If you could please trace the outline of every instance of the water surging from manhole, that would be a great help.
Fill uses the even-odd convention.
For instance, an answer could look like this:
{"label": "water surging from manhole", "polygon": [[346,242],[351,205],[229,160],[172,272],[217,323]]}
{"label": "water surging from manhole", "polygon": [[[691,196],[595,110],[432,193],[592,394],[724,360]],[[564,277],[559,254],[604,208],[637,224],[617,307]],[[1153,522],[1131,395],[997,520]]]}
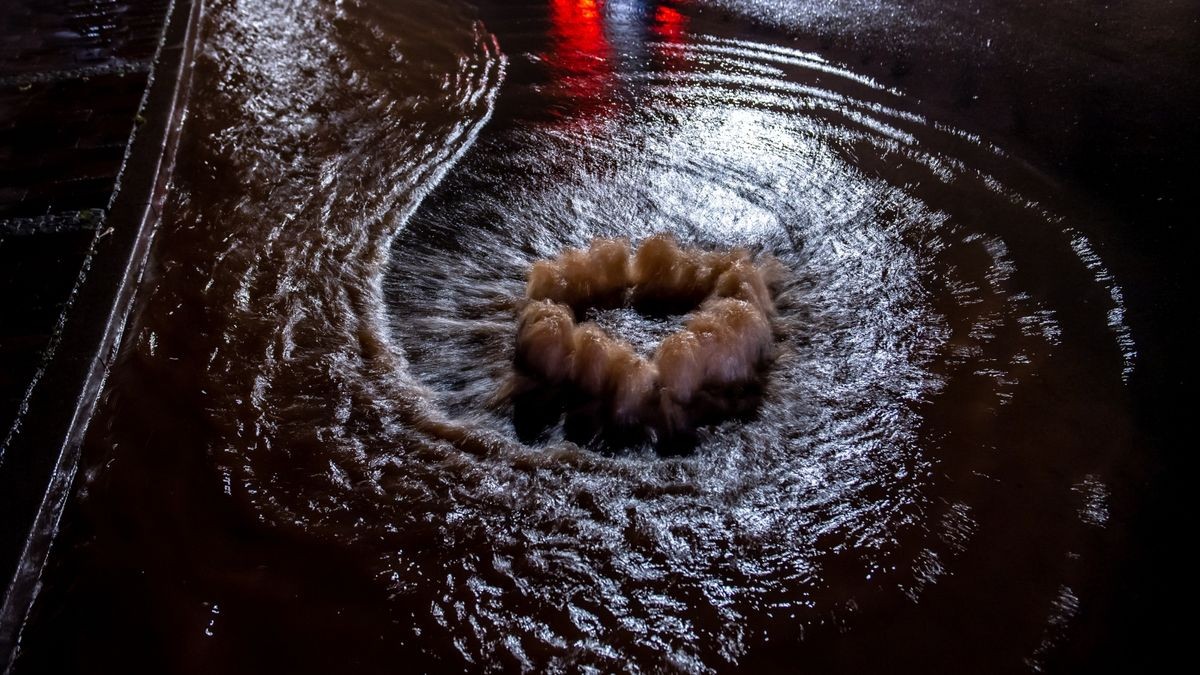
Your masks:
{"label": "water surging from manhole", "polygon": [[[929,121],[914,101],[834,63],[739,27],[676,10],[642,11],[621,2],[485,6],[487,30],[454,3],[213,2],[173,191],[131,337],[88,439],[85,499],[103,566],[143,570],[110,607],[170,606],[182,625],[210,626],[211,659],[236,663],[282,631],[301,671],[350,652],[364,669],[481,667],[722,670],[760,653],[828,659],[852,652],[924,664],[908,636],[878,626],[920,626],[944,644],[977,643],[969,629],[1012,637],[983,644],[957,670],[1013,669],[1065,628],[1060,601],[1089,580],[1092,533],[1105,491],[1125,442],[1122,380],[1134,360],[1118,288],[1077,219],[1033,198],[1057,191],[982,140]],[[767,255],[786,270],[774,295],[772,358],[753,417],[704,426],[691,455],[664,458],[643,447],[605,454],[581,448],[562,427],[524,439],[494,397],[510,376],[529,266],[602,237],[640,242],[665,231],[686,248]],[[114,650],[136,634],[137,616],[112,621]],[[1016,579],[1021,593],[995,593],[997,577]]]}
{"label": "water surging from manhole", "polygon": [[[517,370],[503,394],[538,410],[538,416],[553,426],[555,413],[566,412],[570,417],[590,419],[589,428],[609,426],[628,431],[648,431],[657,439],[689,434],[699,422],[727,417],[734,411],[749,409],[747,391],[754,391],[773,352],[772,319],[776,311],[773,291],[780,283],[781,266],[769,259],[756,264],[747,251],[711,252],[681,249],[670,235],[660,234],[641,242],[631,260],[630,242],[623,239],[594,239],[586,249],[569,249],[552,260],[537,261],[530,269],[526,292],[527,303],[521,310],[516,334],[515,363]],[[630,342],[591,321],[577,325],[576,319],[594,307],[629,305],[651,314],[691,312],[680,329],[666,336],[651,357],[641,356]]]}

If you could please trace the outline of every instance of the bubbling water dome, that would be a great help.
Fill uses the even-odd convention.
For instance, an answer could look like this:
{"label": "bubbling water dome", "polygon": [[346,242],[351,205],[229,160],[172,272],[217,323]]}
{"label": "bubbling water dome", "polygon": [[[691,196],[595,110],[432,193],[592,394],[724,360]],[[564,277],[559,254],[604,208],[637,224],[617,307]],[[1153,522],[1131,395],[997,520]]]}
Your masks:
{"label": "bubbling water dome", "polygon": [[[755,387],[772,355],[774,299],[782,267],[771,259],[755,262],[744,248],[715,253],[695,248],[681,249],[669,233],[648,237],[633,256],[627,238],[596,238],[587,249],[568,249],[554,260],[540,260],[531,265],[526,290],[527,303],[520,312],[514,359],[516,372],[505,393],[512,396],[566,392],[566,412],[576,420],[591,418],[593,431],[599,425],[627,432],[647,431],[655,439],[685,437],[700,423],[753,409]],[[632,304],[639,314],[666,316],[682,311],[690,312],[682,328],[663,339],[649,358],[640,354],[630,341],[612,335],[596,321],[576,322],[595,308],[614,308]],[[550,419],[563,411],[551,409]]]}

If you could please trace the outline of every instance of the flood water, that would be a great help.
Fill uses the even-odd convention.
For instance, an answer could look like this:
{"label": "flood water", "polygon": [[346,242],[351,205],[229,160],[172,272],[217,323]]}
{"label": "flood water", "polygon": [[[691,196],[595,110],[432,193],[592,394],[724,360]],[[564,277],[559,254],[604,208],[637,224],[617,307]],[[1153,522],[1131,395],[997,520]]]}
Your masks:
{"label": "flood water", "polygon": [[[904,21],[876,2],[801,13],[794,5],[576,0],[473,5],[425,0],[242,2],[209,2],[173,190],[125,343],[87,437],[81,473],[37,613],[23,636],[19,671],[298,672],[486,669],[879,672],[1073,672],[1088,665],[1112,631],[1116,587],[1148,461],[1129,392],[1142,358],[1111,238],[1121,216],[1041,166],[988,120],[995,111],[943,105],[922,86],[959,77],[955,64],[922,60],[922,50],[884,68],[848,57],[869,42],[917,44],[925,30],[966,61],[990,49],[955,16],[919,2]],[[528,434],[505,391],[529,266],[604,236],[640,241],[662,231],[705,251],[740,247],[783,265],[773,318],[774,354],[752,413],[702,426],[687,453],[578,435],[559,417]],[[646,351],[686,320],[621,310],[591,317]],[[1068,43],[1029,53],[1029,63],[1071,57],[1060,69],[1087,70],[1095,54]],[[963,104],[991,91],[991,65],[948,97]],[[1057,115],[1032,113],[1030,124],[1051,130]],[[992,61],[1014,58],[1021,45],[1005,44]],[[854,38],[821,46],[838,29]]]}

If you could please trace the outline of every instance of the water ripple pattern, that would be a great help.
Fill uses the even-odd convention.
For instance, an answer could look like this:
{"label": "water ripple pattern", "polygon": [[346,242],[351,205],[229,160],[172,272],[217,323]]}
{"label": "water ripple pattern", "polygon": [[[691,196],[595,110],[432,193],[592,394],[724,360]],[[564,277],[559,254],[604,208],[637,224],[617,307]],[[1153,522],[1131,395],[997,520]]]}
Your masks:
{"label": "water ripple pattern", "polygon": [[[986,603],[992,625],[1008,637],[996,664],[1040,664],[1072,620],[1088,532],[1106,526],[1109,471],[1121,438],[1076,428],[1088,405],[1120,399],[1121,377],[1136,364],[1117,285],[1074,222],[1045,205],[1042,179],[977,137],[931,122],[902,94],[815,55],[692,20],[675,3],[565,2],[507,8],[480,24],[464,7],[359,0],[244,3],[228,0],[211,9],[184,159],[131,356],[134,374],[203,409],[202,442],[226,497],[261,527],[356,552],[409,650],[442,665],[465,667],[723,670],[781,643],[812,646],[845,634],[869,634],[880,616],[954,632],[949,616]],[[740,246],[782,262],[788,274],[777,299],[777,355],[757,414],[706,428],[694,453],[664,458],[648,447],[609,451],[570,443],[556,429],[533,443],[517,438],[509,405],[496,397],[511,371],[516,320],[529,264],[599,237],[644,238],[659,231],[710,250]],[[980,580],[1002,572],[1022,581],[1021,599],[998,597]],[[1044,527],[1036,545],[1002,524],[1009,518]]]}

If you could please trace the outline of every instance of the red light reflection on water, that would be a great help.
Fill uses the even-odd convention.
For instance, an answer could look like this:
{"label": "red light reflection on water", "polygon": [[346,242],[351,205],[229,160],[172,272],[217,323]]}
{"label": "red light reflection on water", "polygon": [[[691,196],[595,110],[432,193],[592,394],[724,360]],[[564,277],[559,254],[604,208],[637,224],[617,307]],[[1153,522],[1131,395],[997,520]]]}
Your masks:
{"label": "red light reflection on water", "polygon": [[667,68],[673,70],[683,70],[687,63],[686,53],[682,46],[686,44],[686,29],[688,18],[677,10],[667,5],[659,5],[655,11],[653,24],[651,30],[660,43],[657,52]]}
{"label": "red light reflection on water", "polygon": [[[544,57],[546,64],[555,71],[556,86],[563,100],[568,115],[575,122],[584,123],[611,116],[621,105],[618,89],[618,64],[617,52],[610,39],[629,39],[629,35],[640,35],[641,40],[654,42],[653,53],[667,70],[684,70],[688,65],[686,51],[688,18],[672,6],[646,4],[654,9],[647,13],[637,12],[637,21],[646,23],[632,34],[625,25],[615,34],[609,34],[606,21],[621,21],[622,11],[605,13],[605,0],[550,0],[551,43],[549,51]],[[621,45],[622,50],[638,51],[635,45]]]}
{"label": "red light reflection on water", "polygon": [[680,44],[684,42],[684,33],[688,19],[674,8],[662,4],[656,10],[654,20],[654,31],[658,37],[667,42],[674,44]]}
{"label": "red light reflection on water", "polygon": [[551,0],[552,46],[546,60],[558,72],[559,84],[565,97],[570,101],[573,115],[588,118],[605,115],[613,106],[615,78],[611,48],[605,34],[601,0]]}
{"label": "red light reflection on water", "polygon": [[555,41],[552,57],[558,67],[580,74],[592,74],[598,68],[607,68],[611,50],[604,33],[601,5],[597,0],[551,0],[552,35]]}

